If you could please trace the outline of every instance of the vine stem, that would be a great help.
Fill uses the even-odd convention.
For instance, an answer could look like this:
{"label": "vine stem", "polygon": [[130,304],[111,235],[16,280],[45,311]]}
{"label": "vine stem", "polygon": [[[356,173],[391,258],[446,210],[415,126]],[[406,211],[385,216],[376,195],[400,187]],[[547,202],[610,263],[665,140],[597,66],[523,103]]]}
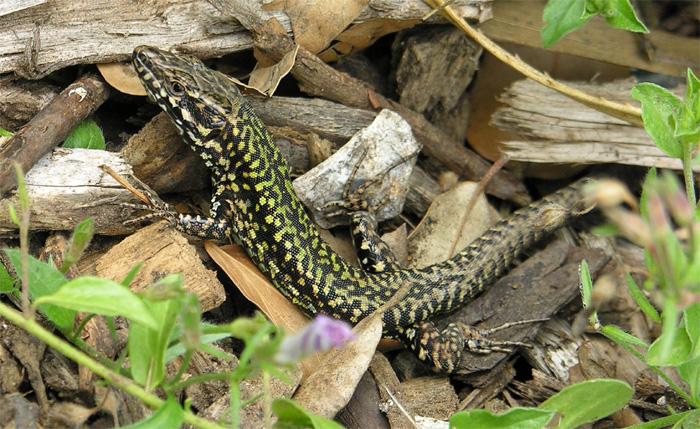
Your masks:
{"label": "vine stem", "polygon": [[[19,312],[0,302],[0,315],[78,364],[87,368],[111,384],[140,400],[151,409],[157,409],[163,405],[164,401],[156,396],[149,393],[132,381],[112,371],[82,352],[44,328],[33,319],[27,319]],[[222,426],[194,415],[189,410],[184,410],[184,422],[203,429],[224,429]]]}

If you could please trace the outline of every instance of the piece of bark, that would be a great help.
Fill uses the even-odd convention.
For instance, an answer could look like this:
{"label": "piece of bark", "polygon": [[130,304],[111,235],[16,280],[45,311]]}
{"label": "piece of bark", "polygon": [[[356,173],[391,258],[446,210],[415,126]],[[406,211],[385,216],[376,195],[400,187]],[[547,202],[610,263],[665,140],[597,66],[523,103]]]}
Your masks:
{"label": "piece of bark", "polygon": [[137,133],[132,136],[120,152],[126,162],[133,166],[133,174],[145,183],[158,194],[164,194],[174,192],[182,192],[205,189],[211,183],[208,170],[203,161],[183,140],[167,114],[161,112],[150,121]]}
{"label": "piece of bark", "polygon": [[19,392],[19,388],[24,380],[24,375],[27,373],[21,369],[18,363],[1,342],[0,344],[0,380],[3,380],[0,384],[0,395],[4,395]]}
{"label": "piece of bark", "polygon": [[5,0],[0,5],[0,17],[25,9],[36,6],[40,4],[44,3],[48,0]]}
{"label": "piece of bark", "polygon": [[[240,7],[234,7],[233,17],[223,14],[208,2],[191,0],[151,0],[136,2],[129,0],[98,0],[89,2],[65,0],[57,0],[15,12],[0,21],[0,46],[4,47],[0,60],[0,73],[14,72],[22,76],[36,79],[58,69],[77,64],[122,61],[129,59],[135,45],[146,44],[192,53],[204,58],[216,57],[252,48],[251,35],[238,23],[247,20]],[[353,22],[358,23],[381,19],[394,20],[418,20],[430,10],[421,0],[373,0]],[[462,17],[482,21],[491,12],[485,1],[471,0],[454,4]],[[254,10],[258,19],[276,18],[284,27],[287,34],[293,34],[286,14],[281,10],[261,10],[262,0],[251,2],[246,0],[238,6],[258,6]]]}
{"label": "piece of bark", "polygon": [[[315,95],[340,102],[350,106],[366,109],[373,109],[377,107],[388,108],[398,113],[410,123],[415,136],[424,147],[425,154],[436,158],[454,171],[476,180],[482,178],[489,169],[489,164],[475,153],[452,139],[442,131],[431,124],[421,115],[372,91],[366,84],[331,68],[301,46],[297,54],[297,58],[291,72],[299,83],[301,89],[311,95]],[[521,183],[505,170],[500,170],[486,186],[486,191],[493,195],[522,204],[528,203],[530,199]],[[257,29],[254,33],[256,49],[277,60],[295,47],[293,41],[286,36],[263,29]],[[370,94],[374,101],[370,103]]]}
{"label": "piece of bark", "polygon": [[[98,150],[58,148],[43,158],[26,174],[25,181],[31,203],[30,208],[31,214],[30,227],[34,230],[59,230],[72,231],[79,222],[90,217],[94,220],[94,234],[117,235],[134,231],[136,227],[123,225],[123,221],[136,217],[137,213],[135,209],[118,206],[122,202],[135,203],[142,202],[99,167],[107,165],[123,177],[130,177],[131,169],[117,153]],[[16,194],[0,201],[0,233],[13,233],[17,226],[10,220],[8,207],[9,203],[19,208],[18,198]]]}
{"label": "piece of bark", "polygon": [[369,372],[365,372],[358,385],[352,398],[345,408],[338,413],[335,419],[349,429],[362,429],[366,428],[389,429],[390,427],[387,419],[377,406],[380,400],[378,388],[374,379]]}
{"label": "piece of bark", "polygon": [[40,363],[47,347],[45,343],[32,336],[27,332],[17,326],[2,319],[2,325],[4,329],[0,330],[0,341],[12,354],[20,363],[27,373],[27,377],[42,413],[47,412],[50,406],[40,368]]}
{"label": "piece of bark", "polygon": [[54,86],[41,82],[32,82],[21,80],[10,81],[8,78],[0,79],[0,128],[11,131],[15,131],[30,120],[43,108],[48,104],[60,93],[60,89]]}
{"label": "piece of bark", "polygon": [[173,273],[181,273],[183,278],[183,289],[197,295],[203,312],[216,308],[225,300],[226,295],[223,287],[216,277],[216,273],[204,267],[200,258],[193,246],[188,243],[184,235],[173,228],[164,228],[164,222],[159,222],[141,229],[113,247],[96,262],[95,268],[98,275],[119,282],[123,280],[129,271],[139,263],[144,263],[130,285],[130,289],[135,292],[143,291],[167,275]]}
{"label": "piece of bark", "polygon": [[378,113],[318,98],[312,99],[297,97],[276,97],[270,98],[252,97],[248,98],[256,112],[267,126],[280,127],[288,127],[301,133],[314,133],[321,137],[339,145],[345,144],[356,132],[372,123]]}
{"label": "piece of bark", "polygon": [[0,148],[0,197],[7,196],[7,192],[16,186],[16,174],[12,163],[18,163],[24,172],[28,171],[36,162],[58,144],[63,141],[73,128],[91,114],[107,99],[109,92],[107,85],[102,79],[91,74],[82,77],[66,88]]}
{"label": "piece of bark", "polygon": [[479,58],[484,49],[457,28],[440,26],[423,28],[418,31],[409,30],[399,33],[392,46],[393,56],[400,56],[396,69],[397,90],[401,104],[419,113],[424,114],[435,126],[441,126],[435,121],[436,117],[457,107],[460,98],[470,83],[477,69]]}
{"label": "piece of bark", "polygon": [[[189,378],[212,373],[220,373],[234,371],[240,362],[235,355],[230,355],[231,359],[227,360],[212,355],[201,350],[198,350],[193,354],[182,380],[185,380]],[[203,410],[207,408],[222,397],[229,393],[228,384],[228,380],[213,380],[206,382],[193,384],[184,388],[185,395],[191,400],[192,407],[197,410]],[[168,364],[167,370],[169,378],[174,377],[181,365],[182,361],[182,355]],[[219,349],[216,345],[211,345],[220,352],[224,354],[224,351]]]}
{"label": "piece of bark", "polygon": [[497,364],[494,368],[479,378],[474,377],[470,380],[470,384],[475,385],[474,389],[465,397],[459,402],[458,411],[484,408],[485,405],[506,389],[507,385],[512,382],[515,376],[515,369],[512,361],[503,360]]}
{"label": "piece of bark", "polygon": [[[500,128],[520,135],[521,139],[502,142],[503,153],[513,160],[546,163],[576,163],[580,164],[617,163],[650,167],[682,169],[681,159],[672,158],[656,147],[645,130],[586,107],[552,90],[530,80],[521,80],[514,83],[499,99],[506,106],[497,110],[492,118],[492,123]],[[619,102],[631,103],[630,92],[635,83],[634,78],[597,85],[586,83],[571,83],[570,85],[589,93]],[[672,92],[682,94],[685,88],[675,88]],[[700,167],[695,166],[695,171],[700,171]]]}
{"label": "piece of bark", "polygon": [[37,429],[43,427],[43,421],[40,425],[40,410],[37,405],[26,398],[24,394],[12,393],[0,397],[0,424],[5,428],[18,428]]}

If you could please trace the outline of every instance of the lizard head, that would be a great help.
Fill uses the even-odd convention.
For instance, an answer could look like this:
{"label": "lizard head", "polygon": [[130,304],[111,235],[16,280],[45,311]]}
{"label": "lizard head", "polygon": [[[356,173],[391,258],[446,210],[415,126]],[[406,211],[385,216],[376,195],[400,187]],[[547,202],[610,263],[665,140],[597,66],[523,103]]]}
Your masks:
{"label": "lizard head", "polygon": [[132,62],[150,100],[156,103],[168,114],[180,133],[190,145],[206,149],[208,145],[215,145],[217,139],[225,130],[231,113],[242,99],[240,93],[234,84],[224,75],[208,68],[196,57],[162,51],[155,47],[139,46],[133,51]]}

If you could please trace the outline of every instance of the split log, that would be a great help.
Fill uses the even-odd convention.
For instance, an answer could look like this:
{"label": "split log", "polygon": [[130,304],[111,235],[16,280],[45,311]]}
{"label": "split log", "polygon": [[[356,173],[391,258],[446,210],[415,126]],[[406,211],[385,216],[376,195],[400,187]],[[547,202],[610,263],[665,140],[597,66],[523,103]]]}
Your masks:
{"label": "split log", "polygon": [[[523,139],[503,142],[502,152],[512,160],[544,163],[574,163],[581,164],[614,163],[651,167],[681,169],[680,159],[672,158],[655,146],[652,140],[644,130],[584,106],[550,89],[529,80],[522,80],[513,84],[499,99],[506,106],[497,110],[492,118],[492,124],[503,130],[519,134]],[[636,82],[632,79],[598,85],[585,83],[570,84],[586,92],[620,102],[632,102],[629,93]],[[684,88],[672,90],[677,94],[683,94]],[[696,166],[694,171],[700,171],[700,167]]]}

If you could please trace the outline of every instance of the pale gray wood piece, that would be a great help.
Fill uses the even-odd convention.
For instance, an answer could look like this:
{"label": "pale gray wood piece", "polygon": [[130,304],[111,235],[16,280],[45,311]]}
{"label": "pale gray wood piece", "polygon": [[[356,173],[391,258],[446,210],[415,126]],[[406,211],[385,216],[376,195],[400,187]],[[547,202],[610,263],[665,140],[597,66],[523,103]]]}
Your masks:
{"label": "pale gray wood piece", "polygon": [[[119,207],[121,202],[141,203],[136,197],[99,167],[105,164],[126,178],[131,174],[131,168],[118,154],[99,150],[58,148],[42,158],[26,175],[25,180],[29,194],[31,211],[30,226],[32,230],[65,230],[72,231],[79,222],[91,216],[94,220],[95,234],[118,235],[133,232],[136,226],[123,226],[123,221],[138,216],[134,209]],[[10,219],[8,205],[12,203],[17,211],[20,204],[15,190],[11,196],[0,201],[0,234],[10,234],[16,232],[16,226]]]}
{"label": "pale gray wood piece", "polygon": [[[586,164],[613,163],[651,167],[681,169],[681,161],[666,154],[656,146],[645,130],[587,107],[531,80],[522,80],[514,83],[499,99],[505,106],[494,113],[491,123],[503,130],[519,134],[522,138],[502,142],[503,152],[512,160],[542,163],[563,163]],[[632,78],[603,84],[570,83],[573,87],[594,95],[601,96],[614,101],[639,105],[629,94],[636,83]],[[685,90],[682,86],[671,91],[681,97]],[[700,171],[700,166],[696,166],[694,171]]]}

